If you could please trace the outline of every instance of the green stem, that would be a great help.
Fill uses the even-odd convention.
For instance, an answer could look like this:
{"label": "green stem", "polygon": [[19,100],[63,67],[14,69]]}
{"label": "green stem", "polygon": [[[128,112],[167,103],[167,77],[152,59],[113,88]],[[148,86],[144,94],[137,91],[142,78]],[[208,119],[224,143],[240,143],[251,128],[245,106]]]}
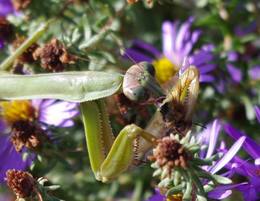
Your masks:
{"label": "green stem", "polygon": [[16,51],[2,62],[0,66],[0,70],[3,70],[8,71],[10,68],[12,64],[19,56],[25,52],[27,48],[28,48],[40,38],[46,31],[49,26],[54,20],[50,20],[40,26],[37,31],[32,34]]}

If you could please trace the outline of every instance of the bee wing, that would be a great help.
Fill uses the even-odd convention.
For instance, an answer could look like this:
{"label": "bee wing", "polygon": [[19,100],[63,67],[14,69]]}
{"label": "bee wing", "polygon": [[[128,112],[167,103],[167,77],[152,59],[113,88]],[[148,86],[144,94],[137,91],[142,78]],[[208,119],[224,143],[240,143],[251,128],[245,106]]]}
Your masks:
{"label": "bee wing", "polygon": [[199,91],[199,72],[195,66],[191,66],[187,74],[187,80],[185,84],[187,84],[188,85],[186,102],[185,104],[187,105],[187,112],[185,118],[187,121],[191,116],[193,112],[194,108],[194,107],[196,103]]}

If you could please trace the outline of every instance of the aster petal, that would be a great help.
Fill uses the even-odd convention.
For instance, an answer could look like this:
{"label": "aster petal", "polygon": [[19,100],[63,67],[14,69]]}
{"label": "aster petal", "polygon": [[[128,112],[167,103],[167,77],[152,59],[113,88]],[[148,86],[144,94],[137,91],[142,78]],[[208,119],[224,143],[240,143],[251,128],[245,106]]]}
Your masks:
{"label": "aster petal", "polygon": [[46,100],[47,103],[42,103],[39,109],[39,120],[47,124],[56,126],[65,127],[71,126],[73,125],[73,121],[71,121],[72,118],[78,114],[77,105],[78,104],[61,101],[58,101],[54,102],[51,100]]}
{"label": "aster petal", "polygon": [[142,49],[148,52],[155,57],[159,57],[161,54],[162,53],[153,46],[148,43],[144,42],[145,41],[137,40],[137,39],[133,41],[133,48],[137,47],[138,49]]}
{"label": "aster petal", "polygon": [[249,184],[242,185],[237,187],[237,191],[238,190],[243,194],[244,200],[249,201],[258,201],[260,198],[260,197],[258,189],[260,188],[259,184],[258,186],[256,186],[251,183],[247,183]]}
{"label": "aster petal", "polygon": [[199,38],[202,32],[200,30],[197,30],[193,31],[191,38],[192,43],[195,44]]}
{"label": "aster petal", "polygon": [[245,160],[244,160],[237,156],[236,156],[231,160],[232,161],[225,166],[228,169],[232,170],[237,174],[247,177],[251,177],[257,174],[258,170],[257,166],[253,165],[255,164],[250,163]]}
{"label": "aster petal", "polygon": [[198,68],[200,72],[200,74],[204,74],[209,72],[215,69],[216,67],[216,65],[214,64],[204,64],[198,67]]}
{"label": "aster petal", "polygon": [[136,62],[140,62],[144,61],[151,62],[155,59],[151,56],[148,56],[143,53],[140,51],[136,50],[133,48],[130,48],[126,49],[124,56],[125,58],[129,59],[133,60],[132,59]]}
{"label": "aster petal", "polygon": [[256,106],[254,106],[256,116],[259,123],[260,123],[260,107]]}
{"label": "aster petal", "polygon": [[207,152],[206,157],[207,158],[211,157],[215,149],[219,133],[220,129],[221,129],[221,125],[219,120],[214,120],[214,122],[213,122],[210,130],[209,139],[209,144]]}
{"label": "aster petal", "polygon": [[[249,154],[255,159],[260,157],[260,146],[253,140],[247,136],[245,141],[243,145],[243,147],[248,153]],[[230,124],[226,124],[224,127],[224,129],[228,135],[237,140],[243,136],[246,136],[243,132],[240,131],[235,128]]]}
{"label": "aster petal", "polygon": [[203,50],[199,50],[198,52],[192,55],[190,59],[191,63],[197,67],[201,66],[202,65],[211,61],[212,61],[213,57],[212,53],[208,51]]}
{"label": "aster petal", "polygon": [[14,9],[10,0],[1,0],[0,3],[0,16],[5,16],[9,14],[14,12]]}
{"label": "aster petal", "polygon": [[243,144],[246,139],[246,137],[244,136],[242,137],[240,137],[233,145],[225,155],[211,168],[210,172],[213,174],[214,174],[224,167],[236,154],[239,150]]}
{"label": "aster petal", "polygon": [[212,82],[216,79],[212,76],[210,75],[202,75],[204,74],[200,75],[200,80],[198,81],[203,82]]}
{"label": "aster petal", "polygon": [[163,201],[165,198],[165,196],[161,195],[159,191],[157,189],[154,195],[153,195],[149,198],[147,198],[149,199],[145,201]]}
{"label": "aster petal", "polygon": [[221,200],[226,198],[232,194],[232,190],[241,186],[247,185],[246,181],[245,183],[234,184],[228,185],[224,185],[216,187],[213,191],[209,192],[208,195],[209,198]]}
{"label": "aster petal", "polygon": [[174,48],[174,41],[176,33],[176,29],[174,29],[174,24],[168,21],[167,21],[162,24],[162,37],[163,53],[166,57],[171,58],[173,54]]}
{"label": "aster petal", "polygon": [[32,158],[29,158],[25,161],[23,161],[22,157],[22,153],[18,153],[14,148],[8,136],[6,136],[2,135],[1,137],[0,135],[0,156],[1,160],[0,169],[0,183],[2,183],[4,182],[5,174],[8,169],[12,169],[23,170],[27,168],[31,163],[32,162]]}
{"label": "aster petal", "polygon": [[251,79],[254,80],[260,80],[260,66],[255,66],[251,68],[250,68],[249,72],[248,72]]}
{"label": "aster petal", "polygon": [[238,82],[240,82],[242,79],[242,74],[241,70],[237,68],[233,65],[231,64],[227,64],[227,69],[233,81]]}
{"label": "aster petal", "polygon": [[174,49],[178,51],[179,51],[183,49],[184,49],[185,45],[186,45],[184,41],[184,40],[188,33],[189,35],[190,33],[190,28],[193,21],[193,18],[189,18],[187,21],[182,24],[177,34],[175,43],[175,47]]}
{"label": "aster petal", "polygon": [[232,61],[233,62],[238,60],[238,53],[233,51],[230,51],[227,55],[227,59],[228,61]]}

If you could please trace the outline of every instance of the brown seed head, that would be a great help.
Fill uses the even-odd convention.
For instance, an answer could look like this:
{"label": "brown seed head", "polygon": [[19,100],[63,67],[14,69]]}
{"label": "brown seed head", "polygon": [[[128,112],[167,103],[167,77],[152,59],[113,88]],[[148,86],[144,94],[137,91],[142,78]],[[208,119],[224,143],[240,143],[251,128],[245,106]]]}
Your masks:
{"label": "brown seed head", "polygon": [[1,17],[0,18],[0,39],[4,41],[9,41],[11,38],[12,40],[13,32],[14,34],[13,30],[13,26],[9,23],[10,22],[5,19],[7,18]]}
{"label": "brown seed head", "polygon": [[32,175],[27,172],[26,172],[13,169],[12,170],[8,170],[6,173],[6,176],[7,184],[9,187],[15,194],[18,198],[25,198],[31,196],[34,190],[36,183],[35,179],[32,176]]}
{"label": "brown seed head", "polygon": [[15,9],[15,10],[20,11],[25,9],[30,5],[31,1],[32,0],[12,0],[12,3]]}
{"label": "brown seed head", "polygon": [[12,131],[11,140],[17,152],[20,152],[24,146],[28,148],[33,150],[37,150],[41,148],[43,144],[48,138],[44,131],[37,125],[32,122],[28,121],[17,121],[19,122],[15,122],[12,127]]}
{"label": "brown seed head", "polygon": [[53,39],[43,47],[42,48],[38,48],[33,55],[35,59],[40,59],[41,63],[41,66],[45,69],[51,72],[58,72],[63,71],[66,64],[71,64],[75,62],[76,58],[75,56],[70,55],[67,51],[65,47],[61,42],[56,39]]}
{"label": "brown seed head", "polygon": [[[23,54],[19,56],[18,61],[18,63],[22,63],[20,64],[27,63],[33,63],[35,61],[33,57],[33,54],[38,47],[38,44],[34,43],[28,48],[27,49],[27,50],[23,52]],[[14,39],[13,45],[14,49],[16,49],[22,45],[22,43],[27,39],[24,37],[17,37],[15,41]]]}
{"label": "brown seed head", "polygon": [[165,167],[167,168],[169,173],[171,173],[171,172],[174,167],[178,167],[187,168],[187,162],[190,158],[183,145],[181,144],[170,136],[166,136],[161,139],[158,140],[158,143],[156,147],[153,151],[153,156],[149,159],[156,161],[159,165],[161,167]]}

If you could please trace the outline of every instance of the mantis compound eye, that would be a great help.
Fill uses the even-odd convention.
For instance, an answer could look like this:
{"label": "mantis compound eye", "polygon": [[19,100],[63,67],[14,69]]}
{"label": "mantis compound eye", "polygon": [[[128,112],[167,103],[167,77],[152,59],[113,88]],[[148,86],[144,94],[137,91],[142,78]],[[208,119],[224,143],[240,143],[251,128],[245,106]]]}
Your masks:
{"label": "mantis compound eye", "polygon": [[124,77],[123,84],[123,92],[130,100],[135,101],[143,101],[149,99],[150,96],[153,96],[158,97],[163,95],[163,94],[162,90],[154,77],[155,73],[155,69],[154,69],[153,65],[146,62],[142,62],[137,64],[130,67],[127,71]]}

